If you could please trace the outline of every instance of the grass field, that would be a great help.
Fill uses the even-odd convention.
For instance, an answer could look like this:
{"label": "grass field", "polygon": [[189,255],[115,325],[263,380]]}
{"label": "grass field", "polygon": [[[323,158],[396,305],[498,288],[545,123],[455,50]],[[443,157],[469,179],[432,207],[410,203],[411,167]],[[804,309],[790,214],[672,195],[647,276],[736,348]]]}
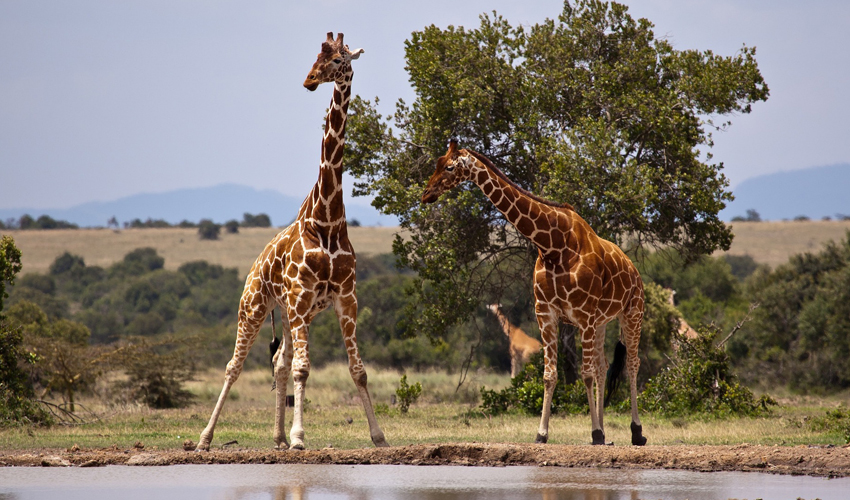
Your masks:
{"label": "grass field", "polygon": [[[400,377],[398,372],[370,370],[369,383],[380,423],[391,445],[456,442],[525,443],[533,441],[539,421],[539,416],[507,415],[489,418],[477,410],[477,392],[481,385],[496,389],[508,383],[508,375],[490,373],[470,374],[468,381],[456,392],[457,376],[443,373],[408,373],[409,383],[422,382],[423,395],[407,414],[401,414],[390,400]],[[88,423],[81,425],[0,430],[0,449],[69,448],[75,443],[82,447],[127,449],[140,440],[148,449],[180,449],[185,439],[197,440],[208,419],[223,380],[223,369],[202,372],[188,387],[198,398],[191,407],[177,410],[153,410],[140,406],[110,406],[91,396],[81,402],[94,413],[86,416]],[[746,418],[726,420],[668,419],[643,414],[644,431],[655,445],[700,444],[728,444],[803,445],[844,444],[843,437],[837,433],[814,432],[805,423],[806,419],[824,412],[824,407],[836,406],[835,400],[787,400],[770,418]],[[371,447],[365,417],[346,367],[341,364],[314,370],[309,379],[305,415],[306,446],[313,449],[331,446],[342,449]],[[243,447],[271,448],[274,405],[270,370],[245,372],[236,383],[219,421],[213,443],[215,447],[235,439]],[[587,444],[590,438],[590,421],[587,415],[554,416],[550,426],[550,443]],[[606,415],[606,438],[624,445],[630,441],[629,414],[610,414]],[[287,413],[287,434],[293,416]]]}
{"label": "grass field", "polygon": [[[172,270],[189,261],[203,260],[228,267],[236,267],[241,275],[245,275],[262,249],[280,229],[276,228],[242,228],[238,234],[223,234],[218,241],[199,240],[196,229],[163,228],[159,229],[131,229],[116,231],[106,229],[2,231],[12,235],[23,254],[23,274],[34,272],[45,273],[55,258],[66,251],[82,256],[88,265],[107,266],[123,258],[125,254],[137,248],[148,246],[156,248],[159,254],[165,258],[165,267]],[[758,262],[774,267],[787,261],[789,256],[797,253],[818,251],[827,240],[842,240],[850,229],[850,221],[807,221],[803,222],[737,222],[732,225],[735,238],[728,253],[734,255],[750,255]],[[359,255],[372,255],[391,252],[393,239],[400,229],[396,227],[349,227],[351,241]]]}
{"label": "grass field", "polygon": [[[222,233],[219,240],[200,240],[197,229],[187,228],[149,228],[120,230],[104,229],[1,231],[11,235],[22,252],[23,274],[35,272],[45,273],[56,257],[67,251],[83,257],[87,265],[107,266],[122,259],[128,252],[141,247],[153,247],[165,260],[165,267],[173,271],[186,262],[202,260],[228,267],[236,267],[241,277],[247,274],[254,261],[266,245],[281,229],[277,228],[241,228],[238,234]],[[350,238],[358,255],[372,255],[392,252],[392,240],[400,228],[394,227],[359,227],[349,229]]]}

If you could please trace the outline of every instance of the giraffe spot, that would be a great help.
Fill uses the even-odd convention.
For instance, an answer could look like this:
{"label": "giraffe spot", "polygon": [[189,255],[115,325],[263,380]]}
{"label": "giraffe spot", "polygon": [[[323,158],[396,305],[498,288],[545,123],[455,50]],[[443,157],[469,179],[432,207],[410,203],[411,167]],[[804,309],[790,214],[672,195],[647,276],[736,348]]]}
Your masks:
{"label": "giraffe spot", "polygon": [[522,233],[527,235],[532,233],[535,229],[534,222],[529,218],[524,216],[519,218],[515,224],[518,230]]}
{"label": "giraffe spot", "polygon": [[511,205],[509,210],[505,213],[506,216],[509,221],[516,221],[518,216],[519,216],[519,212],[515,205]]}
{"label": "giraffe spot", "polygon": [[531,204],[529,199],[525,197],[521,196],[516,200],[516,205],[519,210],[521,214],[528,215],[530,212],[530,206]]}
{"label": "giraffe spot", "polygon": [[552,244],[551,238],[549,233],[542,232],[538,232],[534,238],[534,242],[539,246],[545,248],[551,248]]}
{"label": "giraffe spot", "polygon": [[512,220],[507,214],[511,207],[511,203],[508,197],[503,195],[503,193],[500,195],[502,196],[499,202],[495,204],[497,208],[509,218],[509,220]]}
{"label": "giraffe spot", "polygon": [[344,117],[343,116],[341,110],[333,109],[329,112],[328,118],[329,124],[332,129],[338,131],[342,127]]}

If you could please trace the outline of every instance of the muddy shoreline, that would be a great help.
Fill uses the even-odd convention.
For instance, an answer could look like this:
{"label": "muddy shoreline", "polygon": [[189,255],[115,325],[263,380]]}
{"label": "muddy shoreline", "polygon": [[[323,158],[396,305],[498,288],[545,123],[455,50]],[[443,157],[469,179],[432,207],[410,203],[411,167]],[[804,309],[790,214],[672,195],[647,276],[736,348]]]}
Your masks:
{"label": "muddy shoreline", "polygon": [[638,447],[514,444],[451,443],[447,444],[423,444],[377,449],[323,449],[296,451],[282,451],[241,448],[235,445],[203,452],[168,450],[146,450],[141,444],[134,448],[82,449],[76,446],[66,450],[47,449],[39,450],[0,450],[0,466],[65,466],[92,467],[109,465],[154,466],[185,464],[387,464],[410,465],[499,466],[535,466],[640,469],[671,469],[695,471],[737,471],[829,477],[850,477],[850,447],[792,447],[751,445],[719,446],[654,446]]}

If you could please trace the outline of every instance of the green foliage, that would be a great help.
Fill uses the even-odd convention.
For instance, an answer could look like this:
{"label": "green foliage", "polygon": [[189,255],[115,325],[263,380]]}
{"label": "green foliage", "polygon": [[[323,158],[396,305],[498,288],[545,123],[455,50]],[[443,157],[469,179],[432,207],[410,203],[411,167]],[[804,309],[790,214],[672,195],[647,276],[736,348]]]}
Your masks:
{"label": "green foliage", "polygon": [[[521,372],[511,380],[511,386],[498,391],[481,388],[481,409],[492,416],[511,411],[515,411],[531,415],[539,415],[542,410],[544,390],[543,375],[544,371],[543,354],[540,352],[532,356]],[[555,388],[552,404],[552,414],[574,414],[588,412],[587,390],[583,382],[576,380],[573,384],[568,385],[559,382]],[[559,363],[558,369],[559,373],[558,380],[563,380],[563,363]]]}
{"label": "green foliage", "polygon": [[750,112],[752,103],[766,99],[769,93],[755,62],[755,49],[744,47],[733,57],[720,57],[709,51],[677,51],[664,38],[656,38],[649,20],[632,18],[624,5],[583,0],[565,6],[560,17],[530,27],[512,26],[500,15],[483,16],[477,29],[428,27],[411,35],[405,46],[408,71],[417,97],[411,106],[399,100],[391,123],[376,112],[377,103],[355,98],[350,107],[345,164],[357,179],[355,194],[373,195],[376,208],[397,216],[411,237],[397,240],[393,248],[403,264],[419,275],[408,291],[411,297],[406,315],[408,331],[438,337],[455,325],[471,320],[485,292],[507,278],[500,272],[481,272],[482,260],[495,271],[506,258],[525,262],[521,274],[528,281],[536,253],[475,186],[465,185],[444,196],[437,208],[419,206],[423,187],[433,171],[434,159],[444,153],[448,137],[455,136],[462,146],[482,152],[520,186],[551,199],[570,202],[600,235],[616,242],[630,234],[640,242],[677,247],[688,258],[730,247],[731,232],[716,215],[731,198],[721,164],[713,164],[703,149],[712,147],[714,126],[711,117]]}
{"label": "green foliage", "polygon": [[207,240],[216,240],[219,238],[221,227],[220,225],[215,223],[209,219],[202,219],[198,225],[198,232],[200,239]]}
{"label": "green foliage", "polygon": [[6,287],[7,285],[14,285],[15,278],[21,269],[21,252],[16,246],[12,237],[4,235],[0,239],[0,320],[3,319],[2,313],[4,305],[4,300],[9,297]]}
{"label": "green foliage", "polygon": [[142,403],[151,408],[160,409],[185,407],[196,397],[182,386],[185,382],[191,380],[195,370],[195,365],[185,342],[181,345],[172,339],[167,339],[151,344],[144,339],[136,339],[121,356],[121,368],[128,376],[127,380],[121,380],[113,384],[113,390],[127,396],[132,400]]}
{"label": "green foliage", "polygon": [[43,215],[35,219],[28,214],[24,214],[18,221],[17,227],[22,230],[39,229],[77,229],[79,225],[62,220],[56,220],[47,215]]}
{"label": "green foliage", "polygon": [[850,444],[850,410],[842,405],[837,408],[828,410],[822,415],[816,416],[811,418],[806,421],[806,425],[814,432],[829,432],[838,434],[843,439],[845,444]]}
{"label": "green foliage", "polygon": [[4,320],[0,318],[0,428],[9,427],[24,424],[51,425],[52,417],[45,411],[43,407],[34,401],[34,395],[32,386],[22,365],[26,366],[35,362],[35,358],[22,348],[23,338],[19,331],[10,327]]}
{"label": "green foliage", "polygon": [[408,413],[410,405],[415,403],[421,394],[422,390],[422,385],[418,382],[412,385],[408,385],[406,373],[400,378],[399,385],[395,392],[397,397],[400,412],[404,414]]}
{"label": "green foliage", "polygon": [[169,223],[163,219],[154,219],[148,218],[147,220],[143,221],[137,218],[130,221],[127,227],[134,228],[165,228],[172,227],[170,223]]}
{"label": "green foliage", "polygon": [[271,222],[270,218],[266,213],[262,213],[255,215],[248,213],[243,213],[243,220],[241,224],[244,227],[271,227]]}
{"label": "green foliage", "polygon": [[698,337],[692,340],[676,334],[675,341],[678,347],[670,365],[649,381],[645,390],[638,396],[641,409],[670,417],[693,415],[701,415],[723,418],[733,416],[762,416],[770,413],[770,407],[777,403],[767,395],[757,399],[750,390],[739,383],[732,372],[728,356],[722,346],[715,345],[718,329],[710,328],[700,328]]}
{"label": "green foliage", "polygon": [[239,226],[239,222],[234,219],[227,221],[224,225],[225,229],[228,234],[234,234],[238,233]]}
{"label": "green foliage", "polygon": [[32,385],[23,367],[31,365],[36,361],[36,357],[23,348],[23,336],[20,328],[15,327],[3,312],[4,300],[8,295],[5,290],[6,284],[14,284],[16,275],[21,269],[21,253],[10,236],[1,236],[0,241],[0,428],[27,423],[48,425],[53,422],[50,416],[40,405],[33,401],[34,394]]}
{"label": "green foliage", "polygon": [[761,305],[754,311],[754,320],[742,330],[743,335],[734,347],[747,378],[751,381],[769,380],[773,383],[787,384],[792,390],[809,391],[824,391],[850,387],[850,318],[850,232],[842,242],[829,242],[819,253],[807,253],[793,256],[788,262],[772,271],[765,269],[758,270],[750,277],[747,284],[750,295]]}

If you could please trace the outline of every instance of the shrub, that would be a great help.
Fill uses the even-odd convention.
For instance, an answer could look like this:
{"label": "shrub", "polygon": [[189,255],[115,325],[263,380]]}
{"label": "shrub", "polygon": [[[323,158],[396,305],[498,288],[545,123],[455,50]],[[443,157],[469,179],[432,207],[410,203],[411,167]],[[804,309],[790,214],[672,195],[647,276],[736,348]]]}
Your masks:
{"label": "shrub", "polygon": [[712,327],[700,327],[697,338],[691,339],[675,334],[678,348],[668,367],[649,381],[645,390],[639,397],[639,404],[643,410],[658,413],[668,417],[698,414],[716,417],[743,416],[760,416],[770,413],[770,407],[777,404],[769,395],[756,398],[748,388],[741,385],[731,371],[729,358],[722,345],[715,344],[715,340],[719,331]]}
{"label": "shrub", "polygon": [[[544,390],[543,375],[544,371],[543,354],[539,352],[531,357],[529,361],[518,375],[512,379],[510,386],[500,391],[489,390],[483,387],[481,389],[482,402],[480,408],[487,414],[496,415],[514,410],[531,415],[539,415],[542,409]],[[572,414],[586,412],[588,408],[586,387],[583,382],[579,380],[571,384],[558,383],[553,394],[552,409],[552,414],[563,413]],[[558,381],[563,380],[564,363],[558,363]]]}
{"label": "shrub", "polygon": [[399,386],[396,390],[396,395],[398,399],[399,409],[401,413],[407,413],[411,404],[415,403],[421,394],[422,390],[421,384],[418,382],[412,385],[408,385],[406,375],[403,375],[400,380]]}
{"label": "shrub", "polygon": [[198,228],[198,233],[201,239],[206,240],[217,240],[219,237],[221,226],[215,223],[209,219],[204,219],[199,222]]}

